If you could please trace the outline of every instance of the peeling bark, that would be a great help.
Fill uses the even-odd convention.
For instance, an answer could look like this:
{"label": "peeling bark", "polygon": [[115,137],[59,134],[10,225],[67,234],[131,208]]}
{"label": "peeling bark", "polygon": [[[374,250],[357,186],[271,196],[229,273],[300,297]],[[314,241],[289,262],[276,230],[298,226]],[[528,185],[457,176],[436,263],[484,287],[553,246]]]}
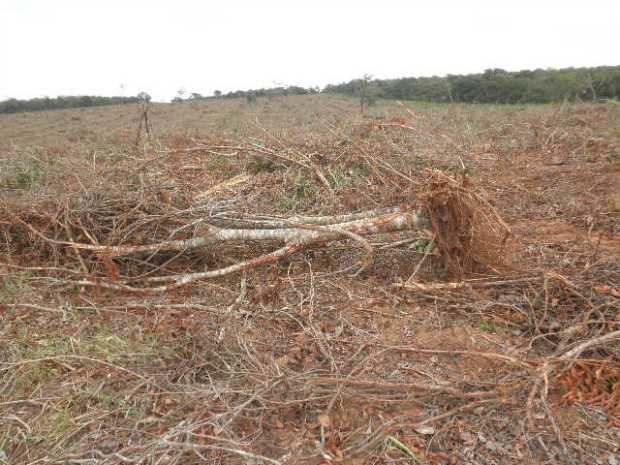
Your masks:
{"label": "peeling bark", "polygon": [[[403,209],[392,209],[391,212],[374,216],[379,212],[375,210],[363,213],[330,217],[278,219],[270,220],[230,220],[244,223],[246,227],[238,228],[222,228],[207,224],[202,227],[201,235],[185,240],[172,240],[153,244],[136,246],[104,246],[74,243],[66,243],[71,247],[108,254],[114,257],[131,256],[161,252],[184,251],[211,246],[227,242],[260,241],[269,241],[280,242],[286,245],[308,245],[319,242],[325,242],[346,238],[352,235],[360,236],[423,228],[428,225],[428,218],[421,212]],[[337,222],[344,219],[348,221]]]}
{"label": "peeling bark", "polygon": [[418,229],[426,229],[430,224],[428,217],[422,212],[409,207],[385,210],[376,210],[353,214],[310,218],[301,217],[286,219],[271,219],[267,217],[256,218],[252,220],[245,218],[230,218],[226,220],[246,224],[245,228],[223,228],[210,225],[205,226],[201,235],[185,240],[166,241],[154,244],[135,246],[104,246],[74,243],[66,244],[74,248],[93,251],[106,257],[128,257],[146,254],[154,255],[161,252],[182,252],[194,249],[213,246],[228,242],[269,241],[283,244],[279,249],[223,268],[179,275],[159,276],[140,280],[142,288],[129,285],[133,281],[117,282],[82,280],[74,284],[100,287],[129,292],[143,292],[154,293],[168,291],[201,280],[221,277],[280,260],[309,247],[338,240],[351,239],[359,243],[367,252],[360,271],[372,263],[373,252],[372,245],[362,236]]}

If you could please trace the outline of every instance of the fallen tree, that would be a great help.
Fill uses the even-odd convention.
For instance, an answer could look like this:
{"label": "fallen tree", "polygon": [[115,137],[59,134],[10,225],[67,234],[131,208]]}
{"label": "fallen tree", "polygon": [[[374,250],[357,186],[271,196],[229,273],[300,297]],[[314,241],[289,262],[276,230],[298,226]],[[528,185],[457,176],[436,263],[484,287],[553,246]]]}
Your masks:
{"label": "fallen tree", "polygon": [[[56,262],[69,260],[74,264],[76,259],[81,269],[82,279],[75,279],[75,265],[64,267],[72,271],[74,285],[99,287],[131,292],[164,292],[201,280],[217,278],[281,260],[305,249],[324,246],[335,241],[350,241],[365,252],[359,272],[372,265],[374,252],[368,236],[407,231],[420,231],[434,244],[449,271],[459,274],[479,268],[493,268],[499,261],[499,252],[509,231],[490,204],[476,193],[464,176],[460,181],[439,171],[430,171],[417,199],[410,204],[355,213],[312,217],[298,216],[286,218],[237,212],[229,209],[191,209],[148,218],[141,214],[131,220],[114,218],[113,225],[125,225],[123,230],[107,228],[104,235],[102,226],[89,221],[90,227],[85,226],[84,212],[67,209],[61,221],[58,214],[44,221],[31,212],[18,214],[4,204],[5,215],[11,220],[2,223],[11,225],[3,236],[18,242],[26,240],[30,248],[48,249],[56,258]],[[128,262],[150,264],[158,257],[164,256],[167,263],[198,249],[219,249],[230,243],[261,244],[275,244],[275,249],[248,258],[236,259],[234,264],[198,271],[190,270],[172,271],[160,265],[155,266],[161,273],[132,273],[122,267]],[[168,239],[146,241],[145,234],[135,234],[136,230],[150,227],[154,232],[154,226],[168,230]],[[193,232],[190,237],[174,238],[190,226]],[[75,240],[74,237],[88,239],[90,243]],[[46,231],[36,226],[47,223]]]}

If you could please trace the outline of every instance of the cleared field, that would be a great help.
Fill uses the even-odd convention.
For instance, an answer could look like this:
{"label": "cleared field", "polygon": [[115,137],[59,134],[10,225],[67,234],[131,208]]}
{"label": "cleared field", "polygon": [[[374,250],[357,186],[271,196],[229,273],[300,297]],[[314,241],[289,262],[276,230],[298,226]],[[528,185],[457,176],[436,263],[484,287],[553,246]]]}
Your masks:
{"label": "cleared field", "polygon": [[[614,464],[620,454],[620,111],[617,104],[538,106],[420,106],[383,102],[360,115],[357,101],[319,95],[270,99],[217,101],[152,106],[153,138],[136,137],[140,112],[130,106],[0,116],[0,463],[101,463],[386,464],[573,463]],[[398,215],[415,215],[426,220],[408,228],[392,226]]]}
{"label": "cleared field", "polygon": [[[155,134],[163,136],[179,131],[184,133],[207,132],[222,134],[235,134],[256,124],[257,117],[262,126],[276,130],[293,130],[323,129],[324,123],[342,120],[355,121],[359,111],[359,105],[355,100],[322,96],[293,96],[276,98],[260,98],[251,104],[246,99],[197,101],[180,104],[155,104],[150,107]],[[0,115],[0,148],[8,148],[11,144],[33,146],[80,144],[87,148],[111,143],[115,145],[125,141],[125,136],[133,144],[140,116],[138,105],[125,105],[61,110],[10,115]],[[369,115],[380,115],[395,108],[395,104],[382,104],[369,110]]]}

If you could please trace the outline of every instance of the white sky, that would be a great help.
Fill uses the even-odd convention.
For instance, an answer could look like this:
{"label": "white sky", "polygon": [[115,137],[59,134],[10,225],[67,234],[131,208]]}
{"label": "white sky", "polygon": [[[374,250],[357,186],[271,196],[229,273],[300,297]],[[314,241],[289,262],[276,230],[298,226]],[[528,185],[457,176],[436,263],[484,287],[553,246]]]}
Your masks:
{"label": "white sky", "polygon": [[389,78],[471,73],[494,67],[511,70],[609,65],[620,65],[620,0],[253,0],[0,0],[0,99],[66,95],[121,95],[133,95],[146,90],[157,100],[170,100],[180,88],[210,96],[216,90],[226,91],[283,85],[320,86],[347,81],[368,73],[377,78]]}

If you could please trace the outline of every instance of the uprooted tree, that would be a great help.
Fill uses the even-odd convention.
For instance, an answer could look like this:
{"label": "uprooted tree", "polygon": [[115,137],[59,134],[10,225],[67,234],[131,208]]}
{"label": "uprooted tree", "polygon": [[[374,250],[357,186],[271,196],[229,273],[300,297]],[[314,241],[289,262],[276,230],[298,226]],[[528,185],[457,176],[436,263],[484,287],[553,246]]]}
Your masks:
{"label": "uprooted tree", "polygon": [[[304,249],[322,247],[335,241],[346,241],[361,248],[365,252],[359,272],[372,264],[374,251],[368,237],[375,235],[416,230],[422,232],[435,243],[446,268],[459,275],[465,271],[496,266],[501,248],[509,230],[490,204],[474,191],[465,176],[460,180],[439,171],[429,171],[416,197],[408,204],[356,213],[310,217],[278,217],[237,211],[226,205],[212,205],[154,214],[127,214],[138,209],[126,203],[131,199],[99,199],[94,208],[84,208],[85,200],[80,198],[72,205],[66,205],[64,211],[43,212],[25,208],[20,211],[7,204],[2,204],[1,221],[8,250],[29,250],[30,254],[20,253],[21,258],[33,254],[51,257],[58,266],[53,269],[72,285],[98,287],[133,292],[163,292],[201,280],[223,276],[281,260]],[[204,249],[221,250],[226,244],[253,244],[253,252],[242,257],[228,258],[235,262],[224,266],[212,265],[200,271],[185,268],[181,271],[167,266],[176,259]]]}

